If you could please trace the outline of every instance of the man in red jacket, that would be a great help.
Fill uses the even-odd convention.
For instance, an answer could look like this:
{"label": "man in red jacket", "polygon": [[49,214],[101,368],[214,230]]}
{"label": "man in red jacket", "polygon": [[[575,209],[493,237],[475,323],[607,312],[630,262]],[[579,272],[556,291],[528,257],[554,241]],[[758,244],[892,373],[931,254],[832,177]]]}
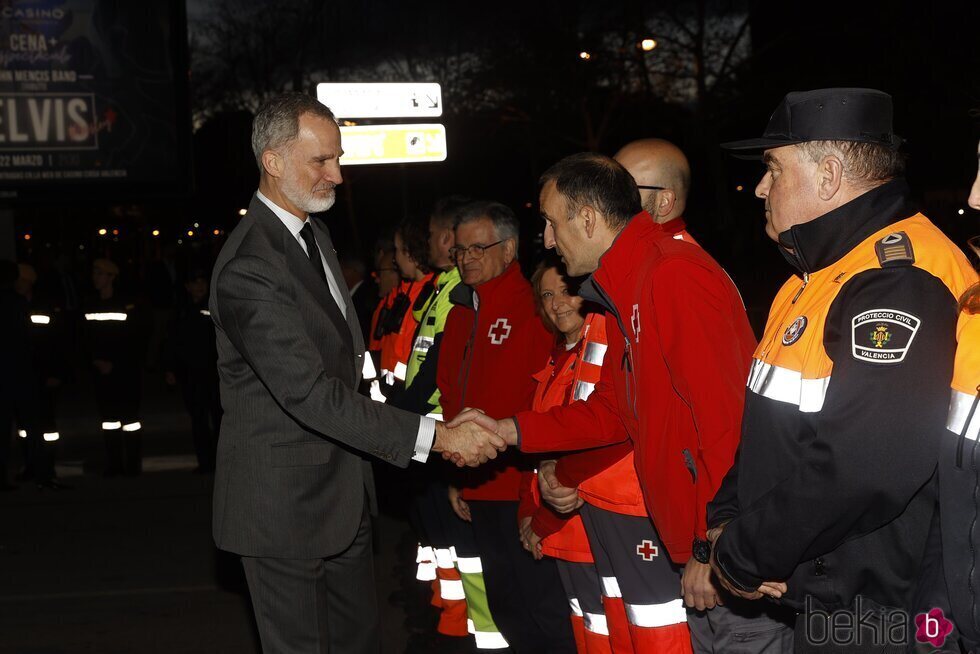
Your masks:
{"label": "man in red jacket", "polygon": [[[454,305],[446,322],[438,363],[437,378],[443,415],[450,420],[466,406],[479,406],[502,416],[531,408],[536,382],[533,377],[550,355],[553,339],[538,317],[533,292],[516,261],[519,223],[510,208],[495,202],[473,202],[460,212],[455,225],[455,246],[450,251],[463,279],[449,294]],[[462,495],[450,490],[454,509],[462,519],[471,521],[484,576],[490,613],[514,652],[575,652],[574,640],[567,617],[567,605],[554,560],[533,561],[515,536],[522,469],[534,468],[532,459],[513,451],[502,454],[494,464],[460,474],[456,484]]]}
{"label": "man in red jacket", "polygon": [[[545,226],[545,247],[556,248],[572,275],[592,274],[580,294],[605,306],[611,330],[601,380],[588,400],[538,414],[523,411],[513,419],[492,422],[477,412],[467,412],[462,419],[476,419],[525,452],[564,451],[632,441],[639,480],[659,541],[675,565],[685,567],[684,583],[703,595],[710,593],[710,547],[706,539],[706,507],[732,463],[738,442],[744,384],[755,343],[739,294],[729,278],[704,250],[671,236],[640,207],[639,193],[632,177],[618,162],[597,154],[585,153],[565,158],[544,174],[540,202]],[[782,647],[790,628],[766,615],[766,605],[741,605],[710,626],[716,652],[733,647],[736,638],[745,652]],[[743,608],[756,614],[741,615]]]}

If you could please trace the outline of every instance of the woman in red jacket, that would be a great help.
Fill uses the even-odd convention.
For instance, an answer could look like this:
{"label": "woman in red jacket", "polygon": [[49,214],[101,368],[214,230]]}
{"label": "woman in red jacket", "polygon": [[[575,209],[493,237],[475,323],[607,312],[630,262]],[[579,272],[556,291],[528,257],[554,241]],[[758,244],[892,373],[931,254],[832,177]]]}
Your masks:
{"label": "woman in red jacket", "polygon": [[[536,473],[525,472],[522,480],[520,509],[518,514],[520,538],[525,548],[537,559],[547,555],[556,559],[563,586],[570,603],[572,625],[579,654],[605,654],[610,652],[610,640],[601,598],[600,582],[581,518],[576,514],[570,516],[557,514],[541,502]],[[535,393],[533,409],[538,412],[574,401],[580,358],[591,331],[604,333],[603,314],[585,314],[582,307],[583,301],[568,284],[563,269],[556,265],[545,263],[540,265],[531,280],[539,310],[545,323],[556,332],[556,346],[545,368],[535,375],[538,385]]]}

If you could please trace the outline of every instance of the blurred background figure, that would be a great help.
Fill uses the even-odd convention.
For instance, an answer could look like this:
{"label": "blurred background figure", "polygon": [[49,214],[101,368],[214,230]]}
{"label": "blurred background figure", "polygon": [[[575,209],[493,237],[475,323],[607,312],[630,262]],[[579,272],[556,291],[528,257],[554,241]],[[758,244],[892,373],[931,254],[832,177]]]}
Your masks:
{"label": "blurred background figure", "polygon": [[339,257],[340,266],[354,306],[365,343],[368,343],[372,315],[380,300],[378,283],[373,276],[368,274],[367,266],[361,257],[347,254]]}
{"label": "blurred background figure", "polygon": [[31,432],[29,424],[18,421],[18,437],[23,446],[24,466],[17,480],[34,480],[38,487],[61,491],[68,487],[55,480],[55,459],[57,445],[61,437],[56,421],[56,409],[58,392],[70,374],[69,343],[65,316],[61,306],[38,297],[35,292],[38,276],[33,266],[21,262],[18,266],[19,275],[14,287],[16,293],[24,298],[29,315],[28,331],[34,386],[31,396],[36,402],[35,429]]}
{"label": "blurred background figure", "polygon": [[89,360],[93,368],[95,397],[106,445],[106,477],[121,474],[132,476],[140,474],[142,466],[141,443],[139,412],[142,390],[141,376],[142,362],[142,339],[140,319],[134,303],[120,296],[115,287],[120,268],[112,261],[104,258],[93,261],[92,280],[95,294],[82,306]]}
{"label": "blurred background figure", "polygon": [[32,392],[35,388],[33,364],[30,353],[29,323],[27,301],[14,290],[19,274],[17,264],[3,259],[0,263],[0,372],[0,461],[0,491],[12,490],[17,487],[9,483],[9,466],[13,423],[18,423],[25,426],[29,436],[34,432],[34,416]]}
{"label": "blurred background figure", "polygon": [[217,368],[217,355],[214,326],[208,308],[209,286],[209,271],[203,267],[190,270],[185,286],[188,301],[178,309],[172,324],[164,351],[165,380],[169,386],[179,385],[186,409],[191,419],[192,435],[198,466],[195,472],[208,473],[214,472],[218,433],[222,412],[220,401]]}

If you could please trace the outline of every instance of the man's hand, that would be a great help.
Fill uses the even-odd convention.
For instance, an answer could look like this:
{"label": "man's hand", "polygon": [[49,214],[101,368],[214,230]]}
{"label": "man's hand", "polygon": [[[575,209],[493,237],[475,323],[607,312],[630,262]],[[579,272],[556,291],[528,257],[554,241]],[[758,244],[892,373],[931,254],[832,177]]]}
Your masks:
{"label": "man's hand", "polygon": [[448,496],[449,502],[455,514],[461,519],[467,522],[472,522],[470,510],[467,502],[461,498],[461,494],[458,488],[454,486],[448,486]]}
{"label": "man's hand", "polygon": [[706,537],[712,545],[710,560],[710,566],[717,579],[725,589],[734,595],[749,600],[756,600],[766,596],[776,599],[781,598],[788,588],[785,582],[767,581],[760,585],[755,591],[749,592],[741,591],[730,584],[718,566],[716,558],[716,543],[723,533],[725,525],[708,530]]}
{"label": "man's hand", "polygon": [[684,568],[681,580],[681,593],[687,606],[701,611],[713,609],[717,604],[723,604],[717,590],[711,580],[712,570],[710,564],[701,563],[692,557],[687,563]]}
{"label": "man's hand", "polygon": [[524,549],[531,553],[535,560],[541,560],[543,556],[541,544],[541,539],[533,530],[531,526],[532,518],[531,516],[521,519],[519,527],[519,536]]}
{"label": "man's hand", "polygon": [[581,507],[584,502],[579,496],[577,489],[563,486],[559,482],[555,473],[556,460],[547,460],[541,462],[538,468],[538,481],[542,499],[557,512],[562,514],[569,513]]}
{"label": "man's hand", "polygon": [[517,429],[513,419],[509,418],[499,421],[492,418],[480,409],[470,408],[465,408],[454,419],[447,424],[448,427],[453,428],[471,422],[478,424],[483,428],[496,434],[509,446],[517,446]]}
{"label": "man's hand", "polygon": [[451,459],[460,467],[467,466],[476,467],[496,457],[498,453],[506,450],[506,443],[495,433],[481,426],[476,422],[466,422],[452,428],[437,422],[434,442],[431,451],[441,452],[444,459]]}

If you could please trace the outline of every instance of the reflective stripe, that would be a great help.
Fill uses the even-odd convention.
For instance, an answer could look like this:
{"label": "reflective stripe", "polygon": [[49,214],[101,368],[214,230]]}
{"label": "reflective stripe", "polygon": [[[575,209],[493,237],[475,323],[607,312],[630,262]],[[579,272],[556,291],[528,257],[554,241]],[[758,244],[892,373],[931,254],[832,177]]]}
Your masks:
{"label": "reflective stripe", "polygon": [[443,422],[444,418],[442,414],[440,413],[429,413],[424,416],[435,420],[439,422]]}
{"label": "reflective stripe", "polygon": [[684,239],[683,235],[679,233],[677,234],[676,234],[672,237],[674,240],[678,240],[683,241]]}
{"label": "reflective stripe", "polygon": [[376,379],[370,382],[369,393],[371,399],[378,402],[386,403],[386,398],[380,390],[380,382]]}
{"label": "reflective stripe", "polygon": [[127,317],[127,313],[105,312],[100,313],[84,313],[86,321],[126,321]]}
{"label": "reflective stripe", "polygon": [[479,557],[457,557],[457,566],[461,574],[483,574],[482,563]]}
{"label": "reflective stripe", "polygon": [[18,437],[23,438],[27,438],[27,434],[26,430],[19,429],[17,432]]}
{"label": "reflective stripe", "polygon": [[469,618],[467,618],[467,627],[468,633],[472,634],[476,634],[475,624],[473,620]]}
{"label": "reflective stripe", "polygon": [[102,422],[102,430],[116,430],[122,427],[122,422]]}
{"label": "reflective stripe", "polygon": [[393,373],[396,380],[403,381],[405,380],[407,372],[407,365],[401,362],[397,362]]}
{"label": "reflective stripe", "polygon": [[594,342],[588,342],[582,357],[582,360],[587,363],[599,366],[603,364],[604,357],[607,349],[607,345],[602,343]]}
{"label": "reflective stripe", "polygon": [[452,555],[448,548],[444,549],[434,549],[436,565],[440,568],[447,569],[454,569]]}
{"label": "reflective stripe", "polygon": [[503,649],[509,646],[503,635],[499,632],[485,632],[475,631],[474,633],[477,649]]}
{"label": "reflective stripe", "polygon": [[606,617],[604,614],[591,613],[585,612],[584,617],[585,629],[590,632],[601,635],[608,636],[609,632]]}
{"label": "reflective stripe", "polygon": [[434,559],[434,551],[432,547],[426,546],[422,546],[419,544],[417,552],[416,563],[427,562],[432,562]]}
{"label": "reflective stripe", "polygon": [[424,354],[434,345],[434,338],[426,336],[418,335],[413,344],[413,352]]}
{"label": "reflective stripe", "polygon": [[[952,388],[947,428],[954,433],[975,441],[980,437],[980,396],[971,395]],[[971,418],[970,414],[971,410],[973,414]],[[969,426],[967,423],[969,418]]]}
{"label": "reflective stripe", "polygon": [[369,351],[364,352],[364,362],[362,368],[362,378],[367,379],[374,379],[378,375],[372,358]]}
{"label": "reflective stripe", "polygon": [[821,411],[831,377],[817,379],[805,379],[800,372],[766,363],[757,359],[753,359],[747,386],[752,392],[776,401],[788,403],[798,406],[800,411],[809,413]]}
{"label": "reflective stripe", "polygon": [[453,561],[455,563],[458,559],[455,547],[454,546],[450,546],[449,550]]}
{"label": "reflective stripe", "polygon": [[50,316],[38,314],[30,315],[30,319],[33,324],[48,325],[51,320]]}
{"label": "reflective stripe", "polygon": [[622,598],[622,594],[616,577],[601,577],[602,594],[607,597],[612,598]]}
{"label": "reflective stripe", "polygon": [[141,422],[132,422],[134,423],[129,423],[122,426],[122,431],[127,432],[133,432],[141,430]]}
{"label": "reflective stripe", "polygon": [[594,383],[579,381],[576,385],[573,397],[574,400],[586,400],[591,394],[595,387]]}
{"label": "reflective stripe", "polygon": [[200,315],[208,317],[211,315],[209,310],[207,309],[201,309],[200,311]]}
{"label": "reflective stripe", "polygon": [[43,434],[43,440],[47,442],[57,442],[60,438],[60,434],[57,432],[47,432]]}
{"label": "reflective stripe", "polygon": [[580,606],[579,599],[572,597],[574,598],[568,598],[570,609],[574,616],[583,617],[583,612]]}
{"label": "reflective stripe", "polygon": [[464,600],[465,598],[463,584],[461,580],[451,580],[439,579],[440,591],[440,598],[447,600]]}
{"label": "reflective stripe", "polygon": [[630,624],[640,627],[659,627],[686,622],[688,617],[682,599],[677,599],[667,603],[642,605],[634,604],[625,604],[628,619]]}
{"label": "reflective stripe", "polygon": [[432,581],[437,578],[436,567],[435,563],[431,562],[419,562],[415,578],[419,581]]}

